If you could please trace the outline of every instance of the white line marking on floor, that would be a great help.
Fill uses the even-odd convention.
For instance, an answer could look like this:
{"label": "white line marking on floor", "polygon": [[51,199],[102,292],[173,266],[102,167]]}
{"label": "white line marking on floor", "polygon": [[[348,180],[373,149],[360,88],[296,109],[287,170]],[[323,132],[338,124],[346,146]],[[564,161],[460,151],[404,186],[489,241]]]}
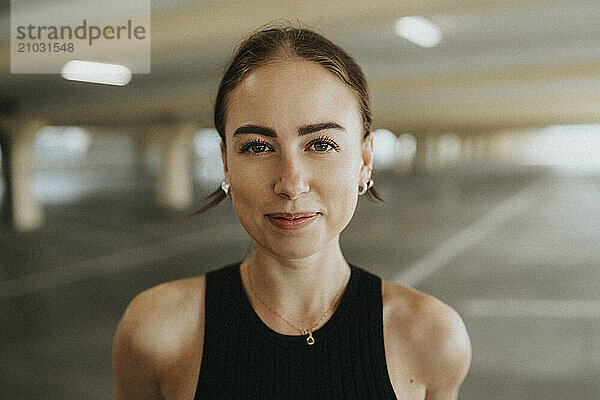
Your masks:
{"label": "white line marking on floor", "polygon": [[600,300],[543,300],[521,299],[469,299],[462,302],[457,309],[462,316],[470,318],[475,317],[497,317],[520,318],[534,318],[538,317],[549,318],[581,318],[596,319],[600,318]]}
{"label": "white line marking on floor", "polygon": [[483,240],[508,220],[522,213],[533,206],[539,197],[539,190],[547,184],[545,176],[533,182],[516,194],[506,200],[475,222],[438,246],[397,275],[391,282],[414,287],[449,263],[454,258]]}
{"label": "white line marking on floor", "polygon": [[243,240],[248,237],[238,230],[224,230],[217,232],[207,232],[206,234],[194,233],[130,249],[81,262],[65,265],[0,282],[0,302],[24,295],[31,294],[41,291],[54,288],[67,284],[77,282],[152,263],[172,257],[186,254],[211,247],[215,243],[233,240]]}

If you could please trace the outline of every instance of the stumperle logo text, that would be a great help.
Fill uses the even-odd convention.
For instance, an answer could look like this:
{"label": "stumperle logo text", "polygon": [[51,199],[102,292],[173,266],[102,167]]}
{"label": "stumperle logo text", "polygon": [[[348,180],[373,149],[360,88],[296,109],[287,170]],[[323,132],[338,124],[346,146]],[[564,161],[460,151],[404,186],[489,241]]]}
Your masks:
{"label": "stumperle logo text", "polygon": [[26,26],[22,25],[16,27],[16,39],[45,40],[87,39],[90,47],[93,43],[93,41],[101,39],[110,40],[120,40],[122,39],[131,40],[135,39],[142,40],[146,38],[146,30],[144,26],[138,25],[134,26],[131,20],[128,18],[126,25],[106,25],[101,27],[94,25],[88,25],[86,20],[84,19],[81,25],[74,27],[67,25],[56,26],[52,25],[36,25],[30,24]]}

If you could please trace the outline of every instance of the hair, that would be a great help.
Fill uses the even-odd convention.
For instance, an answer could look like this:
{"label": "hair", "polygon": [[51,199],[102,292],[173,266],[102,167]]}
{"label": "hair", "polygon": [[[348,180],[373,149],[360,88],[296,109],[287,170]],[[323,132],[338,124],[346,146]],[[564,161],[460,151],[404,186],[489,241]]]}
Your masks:
{"label": "hair", "polygon": [[[349,87],[356,95],[358,107],[362,117],[363,140],[367,139],[371,133],[371,117],[370,104],[366,80],[360,68],[353,58],[342,49],[321,35],[309,29],[286,26],[275,26],[271,25],[254,33],[243,41],[235,53],[226,70],[219,86],[216,98],[214,112],[214,125],[222,140],[223,146],[226,147],[225,126],[229,96],[239,83],[243,81],[252,70],[272,62],[281,61],[297,58],[314,62],[322,66],[331,72]],[[213,207],[226,197],[223,189],[219,188],[206,197],[207,203],[200,209],[188,216],[193,216],[201,213]],[[369,200],[375,199],[384,202],[372,185],[367,192]]]}

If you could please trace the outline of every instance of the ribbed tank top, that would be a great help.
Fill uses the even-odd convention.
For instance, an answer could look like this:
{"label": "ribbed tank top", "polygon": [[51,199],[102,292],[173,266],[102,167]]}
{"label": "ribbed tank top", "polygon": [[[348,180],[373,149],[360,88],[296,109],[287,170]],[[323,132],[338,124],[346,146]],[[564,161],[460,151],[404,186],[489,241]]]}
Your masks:
{"label": "ribbed tank top", "polygon": [[242,283],[240,272],[240,262],[206,273],[205,332],[203,352],[195,400],[274,399],[330,400],[351,399],[363,400],[396,399],[387,370],[383,339],[381,279],[371,273],[351,264],[351,273],[349,281],[335,312],[325,324],[313,333],[314,345],[307,345],[306,335],[285,335],[275,332],[263,322],[253,309]]}

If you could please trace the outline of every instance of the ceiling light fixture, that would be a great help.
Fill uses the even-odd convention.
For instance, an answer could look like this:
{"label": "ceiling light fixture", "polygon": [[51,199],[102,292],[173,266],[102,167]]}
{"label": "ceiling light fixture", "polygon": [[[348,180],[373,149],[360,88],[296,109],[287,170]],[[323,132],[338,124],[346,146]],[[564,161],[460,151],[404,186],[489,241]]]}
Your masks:
{"label": "ceiling light fixture", "polygon": [[130,82],[132,75],[130,70],[126,67],[122,65],[74,60],[71,60],[65,64],[60,75],[65,79],[75,81],[121,86],[125,86]]}
{"label": "ceiling light fixture", "polygon": [[397,35],[402,37],[407,40],[422,47],[430,48],[438,45],[441,39],[441,33],[439,29],[436,25],[424,18],[417,16],[408,16],[397,19],[395,26],[395,31]]}

